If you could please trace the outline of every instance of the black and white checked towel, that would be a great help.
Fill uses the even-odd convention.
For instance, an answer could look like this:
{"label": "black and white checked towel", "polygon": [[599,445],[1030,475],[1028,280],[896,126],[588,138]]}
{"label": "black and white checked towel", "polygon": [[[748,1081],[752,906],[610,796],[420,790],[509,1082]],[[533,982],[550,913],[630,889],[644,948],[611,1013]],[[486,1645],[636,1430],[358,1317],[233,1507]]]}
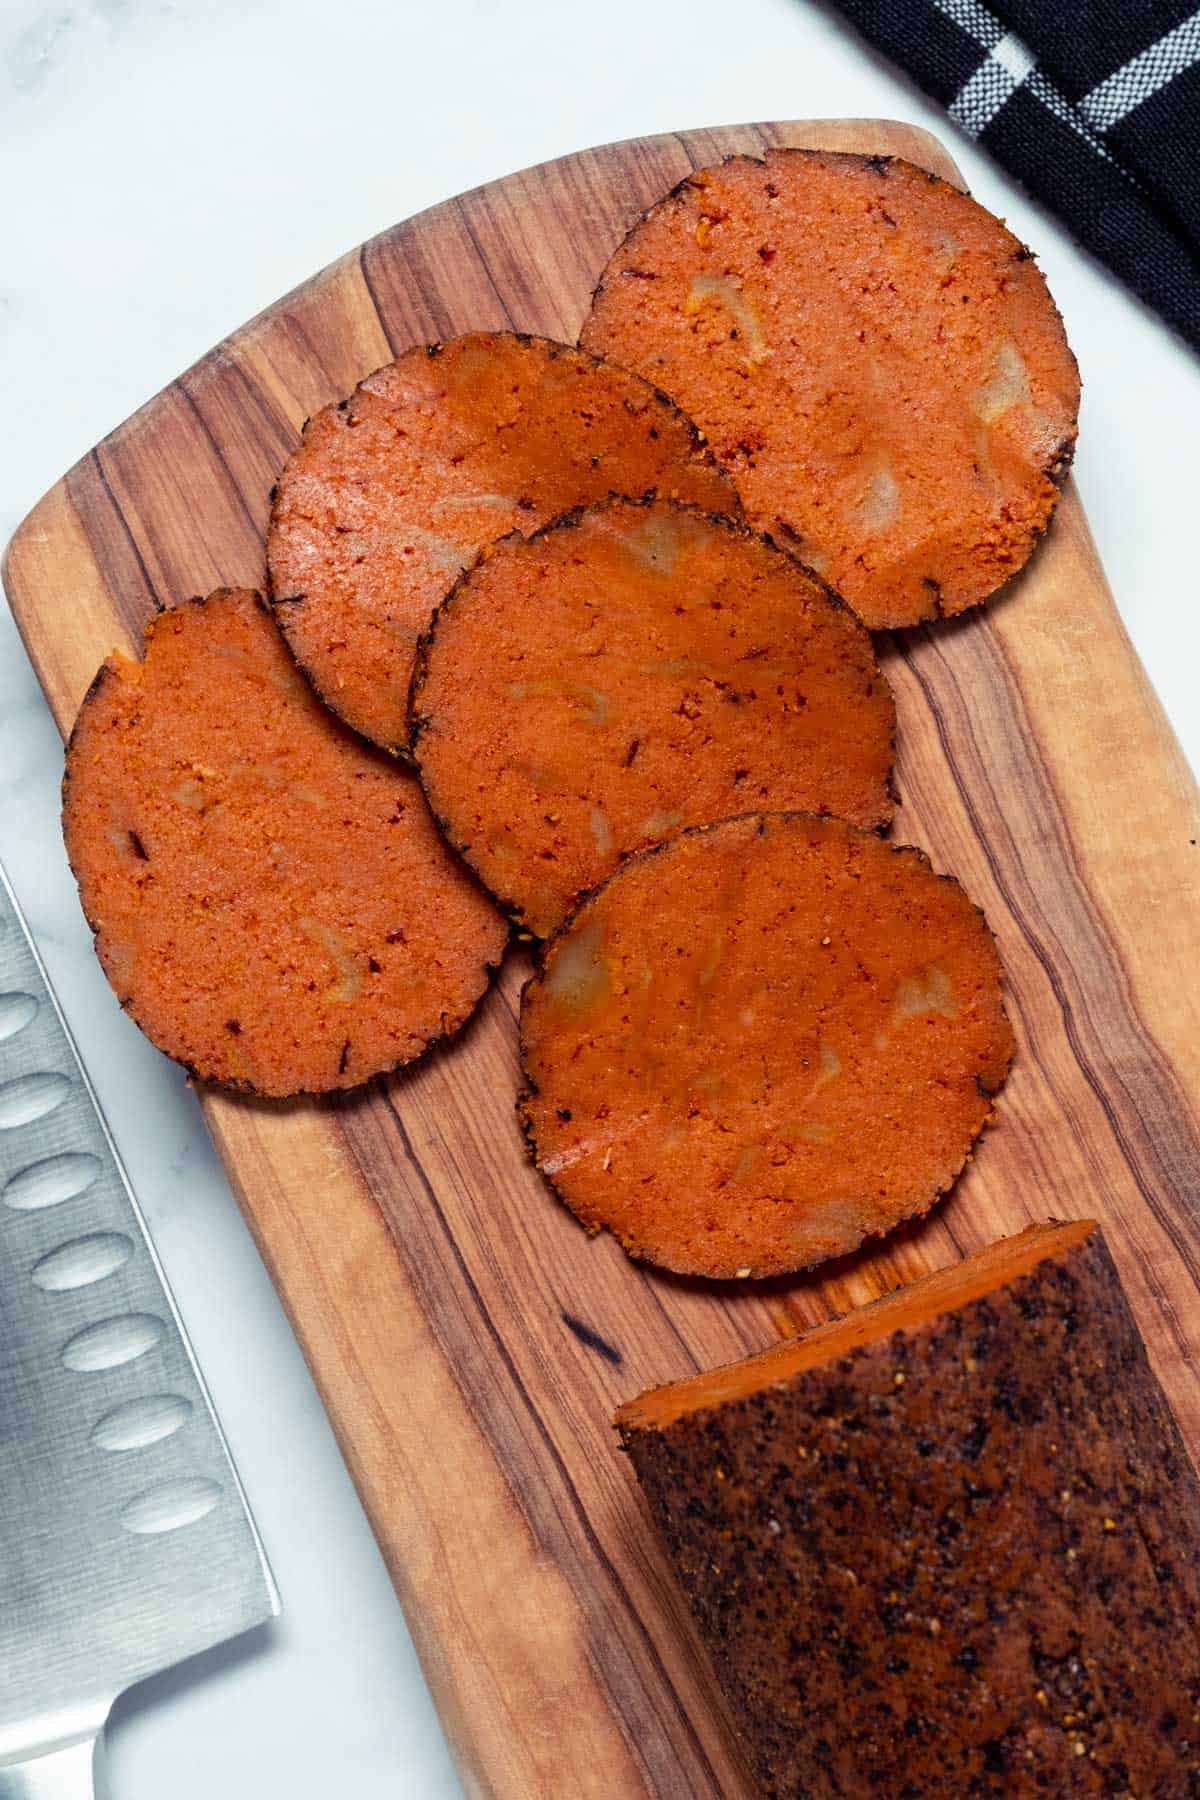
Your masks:
{"label": "black and white checked towel", "polygon": [[1060,215],[1072,233],[1195,346],[1200,349],[1200,10],[1163,0],[836,0],[841,9],[876,47],[900,64],[1017,178]]}

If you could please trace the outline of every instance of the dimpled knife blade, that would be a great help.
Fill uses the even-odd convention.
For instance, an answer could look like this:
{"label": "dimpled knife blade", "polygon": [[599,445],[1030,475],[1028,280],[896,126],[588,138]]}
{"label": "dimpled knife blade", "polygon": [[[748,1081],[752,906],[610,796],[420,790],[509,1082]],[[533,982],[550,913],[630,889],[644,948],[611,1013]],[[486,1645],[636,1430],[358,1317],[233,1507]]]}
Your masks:
{"label": "dimpled knife blade", "polygon": [[117,1694],[139,1680],[261,1623],[279,1611],[276,1588],[232,1460],[135,1200],[7,880],[0,868],[0,1797],[88,1793],[93,1743]]}

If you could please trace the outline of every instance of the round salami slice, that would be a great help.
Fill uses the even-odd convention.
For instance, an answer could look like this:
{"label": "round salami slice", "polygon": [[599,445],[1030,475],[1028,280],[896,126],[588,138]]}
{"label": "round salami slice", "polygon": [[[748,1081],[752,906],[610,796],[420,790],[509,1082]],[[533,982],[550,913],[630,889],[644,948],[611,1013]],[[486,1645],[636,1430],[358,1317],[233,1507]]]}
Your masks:
{"label": "round salami slice", "polygon": [[162,612],[148,626],[144,663],[115,655],[103,666],[82,706],[68,749],[64,787],[64,836],[103,968],[122,1004],[155,1044],[204,1080],[275,1097],[347,1087],[409,1062],[464,1022],[481,996],[506,943],[507,925],[440,837],[415,778],[331,717],[303,681],[257,595],[229,590]]}
{"label": "round salami slice", "polygon": [[583,903],[549,944],[522,1002],[523,1116],[537,1166],[587,1227],[610,1229],[631,1254],[679,1272],[712,1277],[767,1276],[812,1266],[924,1212],[953,1184],[989,1114],[1010,1062],[1014,1041],[1002,1004],[1002,966],[985,920],[955,880],[935,874],[919,850],[894,847],[843,822],[795,813],[742,817],[690,830],[631,860]]}

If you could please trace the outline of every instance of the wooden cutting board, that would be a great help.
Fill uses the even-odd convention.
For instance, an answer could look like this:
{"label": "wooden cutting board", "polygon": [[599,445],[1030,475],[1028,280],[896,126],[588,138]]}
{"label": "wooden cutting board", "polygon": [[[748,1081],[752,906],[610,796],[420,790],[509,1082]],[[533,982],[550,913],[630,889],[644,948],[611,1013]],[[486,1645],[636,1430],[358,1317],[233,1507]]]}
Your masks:
{"label": "wooden cutting board", "polygon": [[[1071,486],[1047,542],[1008,596],[982,614],[882,642],[901,717],[898,838],[921,843],[984,904],[1007,961],[1020,1054],[1000,1115],[952,1198],[925,1223],[812,1279],[722,1286],[656,1275],[628,1263],[610,1240],[589,1241],[525,1164],[514,1117],[516,1004],[527,961],[516,952],[476,1022],[412,1073],[327,1102],[263,1103],[205,1094],[206,1118],[304,1350],[390,1567],[470,1792],[514,1799],[654,1795],[682,1800],[749,1795],[724,1714],[608,1423],[615,1404],[645,1386],[751,1350],[1048,1215],[1100,1217],[1157,1367],[1194,1451],[1200,1446],[1200,1238],[1198,809],[1196,789],[1117,616]],[[115,643],[134,648],[152,608],[219,585],[260,583],[269,489],[307,416],[412,342],[507,325],[572,340],[599,270],[633,218],[694,166],[773,143],[899,153],[954,177],[937,141],[903,124],[861,121],[769,124],[670,135],[592,150],[500,181],[410,220],[348,256],[236,333],[88,455],[33,511],[10,546],[5,583],[39,677],[64,732],[100,659]]]}

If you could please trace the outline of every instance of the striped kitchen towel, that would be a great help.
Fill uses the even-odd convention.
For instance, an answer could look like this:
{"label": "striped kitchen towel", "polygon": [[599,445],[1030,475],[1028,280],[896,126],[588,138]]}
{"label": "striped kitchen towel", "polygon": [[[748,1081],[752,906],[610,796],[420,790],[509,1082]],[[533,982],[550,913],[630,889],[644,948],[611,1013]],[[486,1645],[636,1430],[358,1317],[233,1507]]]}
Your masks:
{"label": "striped kitchen towel", "polygon": [[1059,214],[1073,234],[1195,346],[1200,349],[1200,13],[1170,0],[1078,0],[1055,4],[1029,0],[838,0],[841,9],[873,44],[901,65],[1015,176]]}

